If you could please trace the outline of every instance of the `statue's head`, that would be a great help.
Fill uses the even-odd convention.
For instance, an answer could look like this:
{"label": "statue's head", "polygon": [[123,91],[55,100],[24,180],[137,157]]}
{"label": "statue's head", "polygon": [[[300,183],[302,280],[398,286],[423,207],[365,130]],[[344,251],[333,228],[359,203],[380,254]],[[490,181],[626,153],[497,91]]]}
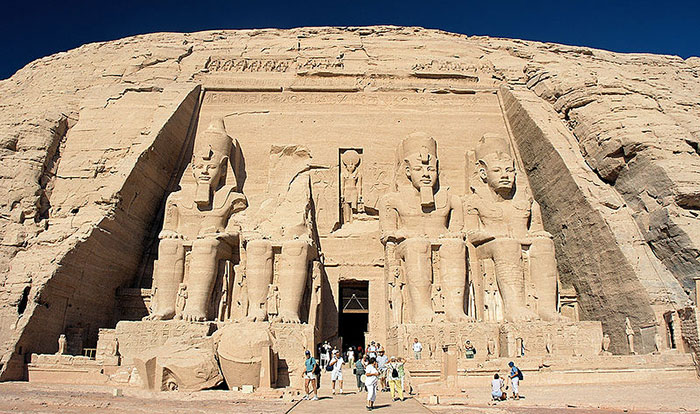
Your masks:
{"label": "statue's head", "polygon": [[435,188],[438,183],[438,171],[437,144],[433,138],[422,132],[418,132],[410,135],[402,141],[401,148],[403,159],[403,165],[407,177],[411,182],[415,188],[419,190],[426,187]]}
{"label": "statue's head", "polygon": [[346,150],[341,155],[341,162],[344,169],[349,172],[354,172],[357,168],[360,162],[360,157],[359,153],[355,150]]}
{"label": "statue's head", "polygon": [[482,180],[495,192],[505,197],[511,196],[515,188],[516,173],[514,160],[511,155],[508,143],[504,138],[498,135],[490,134],[485,134],[480,140],[476,148],[476,156],[479,175]]}
{"label": "statue's head", "polygon": [[197,204],[206,205],[210,203],[211,193],[222,186],[228,172],[229,156],[231,152],[232,144],[232,140],[227,134],[223,123],[223,119],[215,119],[204,133],[199,138],[198,146],[195,149],[192,160],[192,172],[197,185],[195,201]]}

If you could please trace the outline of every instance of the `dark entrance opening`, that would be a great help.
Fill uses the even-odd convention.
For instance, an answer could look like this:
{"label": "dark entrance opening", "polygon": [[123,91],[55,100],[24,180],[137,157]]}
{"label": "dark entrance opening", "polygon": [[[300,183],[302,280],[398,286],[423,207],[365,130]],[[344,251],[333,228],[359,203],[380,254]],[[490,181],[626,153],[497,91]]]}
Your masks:
{"label": "dark entrance opening", "polygon": [[339,288],[340,303],[339,306],[339,319],[338,323],[339,331],[339,335],[342,340],[343,351],[347,351],[350,346],[356,349],[360,345],[364,350],[365,342],[364,344],[365,333],[368,328],[369,307],[368,294],[368,282],[364,281],[341,281]]}

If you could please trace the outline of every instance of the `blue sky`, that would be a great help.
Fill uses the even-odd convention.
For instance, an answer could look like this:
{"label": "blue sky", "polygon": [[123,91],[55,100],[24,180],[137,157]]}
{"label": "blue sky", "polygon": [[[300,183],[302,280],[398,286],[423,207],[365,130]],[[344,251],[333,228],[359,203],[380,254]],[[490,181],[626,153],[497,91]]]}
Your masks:
{"label": "blue sky", "polygon": [[700,1],[617,1],[613,0],[565,1],[468,1],[379,1],[356,0],[352,1],[290,1],[264,0],[230,1],[197,0],[183,1],[142,0],[82,1],[4,0],[2,23],[0,27],[1,40],[0,79],[6,78],[34,59],[74,48],[86,43],[116,39],[130,35],[160,31],[187,32],[214,29],[258,28],[267,27],[287,28],[303,26],[344,26],[388,24],[436,28],[465,34],[499,36],[586,46],[624,52],[646,52],[678,55],[684,57],[700,55]]}

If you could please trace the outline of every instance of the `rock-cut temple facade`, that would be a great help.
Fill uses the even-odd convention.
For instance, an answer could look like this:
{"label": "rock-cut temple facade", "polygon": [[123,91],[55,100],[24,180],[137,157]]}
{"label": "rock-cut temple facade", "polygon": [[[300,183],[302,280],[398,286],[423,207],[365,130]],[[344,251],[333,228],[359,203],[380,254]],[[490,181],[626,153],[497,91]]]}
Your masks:
{"label": "rock-cut temple facade", "polygon": [[[635,379],[695,377],[693,354],[699,355],[696,281],[700,275],[700,59],[621,53],[579,47],[460,35],[418,28],[370,27],[224,31],[183,34],[151,34],[89,45],[34,61],[0,84],[0,380],[129,384],[155,390],[198,390],[216,386],[301,387],[304,353],[327,341],[342,350],[380,341],[390,355],[405,356],[418,390],[478,383],[514,357],[532,381],[593,381],[635,371]],[[415,337],[423,344],[423,359],[412,360]],[[466,340],[478,348],[476,359],[464,358]]]}

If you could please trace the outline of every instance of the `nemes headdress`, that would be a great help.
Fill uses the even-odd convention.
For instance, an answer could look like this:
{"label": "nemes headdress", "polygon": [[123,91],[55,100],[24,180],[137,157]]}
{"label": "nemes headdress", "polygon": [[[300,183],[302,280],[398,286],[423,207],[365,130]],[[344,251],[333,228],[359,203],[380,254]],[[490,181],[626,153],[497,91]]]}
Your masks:
{"label": "nemes headdress", "polygon": [[223,118],[213,118],[205,131],[197,136],[193,156],[206,160],[213,160],[218,162],[227,156],[225,179],[225,184],[238,187],[235,166],[238,160],[236,157],[236,144],[232,138],[226,131]]}
{"label": "nemes headdress", "polygon": [[476,160],[482,160],[487,156],[495,154],[498,158],[504,157],[508,157],[512,158],[508,141],[500,135],[491,133],[487,133],[482,136],[477,145],[475,151]]}
{"label": "nemes headdress", "polygon": [[223,118],[215,118],[199,138],[195,150],[195,154],[206,160],[211,160],[215,153],[220,157],[225,156],[229,158],[233,144],[231,137],[226,132]]}
{"label": "nemes headdress", "polygon": [[418,154],[421,161],[427,163],[432,158],[437,158],[437,145],[435,140],[427,134],[422,132],[416,132],[403,139],[400,145],[400,161],[402,161],[411,155]]}

